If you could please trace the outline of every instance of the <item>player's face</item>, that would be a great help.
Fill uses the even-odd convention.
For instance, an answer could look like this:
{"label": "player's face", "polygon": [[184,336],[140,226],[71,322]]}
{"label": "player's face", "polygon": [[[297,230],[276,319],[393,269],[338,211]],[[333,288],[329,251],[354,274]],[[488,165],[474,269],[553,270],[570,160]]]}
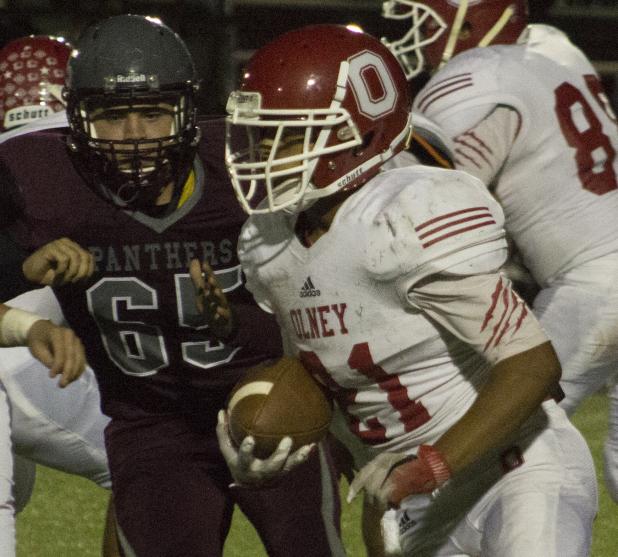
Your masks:
{"label": "player's face", "polygon": [[93,125],[98,139],[105,140],[119,141],[157,139],[173,135],[174,117],[174,110],[172,105],[164,103],[150,104],[128,106],[114,106],[95,109],[90,116]]}
{"label": "player's face", "polygon": [[[259,145],[259,152],[261,160],[266,160],[271,156],[277,160],[285,159],[289,157],[293,157],[299,155],[303,152],[303,147],[304,135],[296,133],[289,133],[282,137],[276,144],[272,138],[266,137],[260,140]],[[272,170],[285,170],[299,165],[299,163],[290,161],[285,163],[275,163]]]}

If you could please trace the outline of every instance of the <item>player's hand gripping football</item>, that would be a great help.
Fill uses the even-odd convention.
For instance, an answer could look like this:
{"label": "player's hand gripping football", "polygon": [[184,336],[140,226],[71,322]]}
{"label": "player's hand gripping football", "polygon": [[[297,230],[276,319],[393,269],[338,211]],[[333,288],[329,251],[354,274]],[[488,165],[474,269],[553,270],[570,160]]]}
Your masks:
{"label": "player's hand gripping football", "polygon": [[94,260],[90,252],[68,238],[60,238],[49,243],[40,248],[32,254],[24,261],[22,268],[24,275],[30,282],[42,285],[59,286],[70,283],[74,283],[80,280],[90,277],[94,271]]}
{"label": "player's hand gripping football", "polygon": [[34,323],[30,329],[27,339],[28,347],[33,355],[42,363],[49,368],[49,376],[52,378],[60,376],[58,386],[64,388],[79,377],[85,370],[86,360],[84,348],[80,340],[70,328],[58,326],[49,321],[42,319]]}
{"label": "player's hand gripping football", "polygon": [[358,472],[351,485],[346,499],[350,503],[360,491],[364,490],[371,504],[378,504],[384,507],[398,507],[403,499],[411,495],[428,494],[444,484],[450,477],[451,473],[447,463],[439,451],[430,445],[421,445],[416,457],[402,453],[381,453]]}
{"label": "player's hand gripping football", "polygon": [[218,283],[210,266],[207,262],[200,263],[198,259],[194,259],[190,262],[189,273],[196,291],[196,303],[199,311],[204,317],[211,331],[217,339],[225,341],[232,337],[235,331],[235,321],[231,307],[228,302],[224,293]]}
{"label": "player's hand gripping football", "polygon": [[289,436],[283,438],[273,453],[267,459],[259,459],[253,455],[255,443],[253,437],[248,436],[241,442],[240,446],[236,448],[229,434],[226,411],[220,409],[216,431],[220,449],[226,461],[235,484],[249,486],[255,486],[264,484],[291,470],[308,459],[315,444],[304,445],[290,455],[292,440]]}

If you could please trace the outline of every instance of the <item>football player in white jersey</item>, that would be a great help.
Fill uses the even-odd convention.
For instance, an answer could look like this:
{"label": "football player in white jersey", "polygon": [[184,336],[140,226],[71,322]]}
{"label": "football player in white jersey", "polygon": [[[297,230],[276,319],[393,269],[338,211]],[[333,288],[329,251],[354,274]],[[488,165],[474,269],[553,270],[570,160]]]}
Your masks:
{"label": "football player in white jersey", "polygon": [[605,446],[605,476],[610,495],[618,503],[618,396],[615,377],[618,372],[618,259],[618,158],[618,126],[598,75],[586,56],[559,30],[548,25],[528,24],[526,0],[424,0],[391,0],[383,3],[385,17],[410,20],[412,26],[403,38],[387,43],[413,77],[425,67],[436,72],[414,100],[414,108],[436,121],[455,143],[456,166],[481,179],[500,203],[506,215],[506,229],[540,290],[533,302],[534,311],[555,347],[563,368],[561,384],[566,395],[562,405],[570,415],[585,397],[610,383],[610,431]]}
{"label": "football player in white jersey", "polygon": [[[506,258],[502,210],[478,180],[465,173],[418,165],[381,172],[383,163],[403,149],[411,131],[409,100],[403,71],[387,48],[371,36],[339,26],[317,25],[289,32],[257,51],[244,71],[241,87],[230,95],[226,160],[239,201],[250,215],[239,240],[239,253],[251,292],[262,307],[277,314],[289,353],[296,356],[330,390],[346,416],[350,431],[361,440],[366,464],[351,483],[350,499],[363,489],[368,497],[396,509],[399,542],[405,555],[585,556],[588,552],[597,499],[593,462],[585,442],[549,394],[561,375],[558,360],[538,322],[498,270]],[[248,436],[237,450],[230,441],[224,411],[220,412],[219,443],[237,482],[290,467],[285,458],[265,461],[250,457],[253,440]]]}
{"label": "football player in white jersey", "polygon": [[[82,374],[85,368],[85,353],[81,342],[72,330],[52,323],[45,317],[23,310],[12,305],[0,303],[0,348],[4,351],[12,347],[24,347],[30,358],[35,357],[42,367],[43,377],[59,377],[58,385],[65,388]],[[15,556],[15,531],[13,507],[14,501],[11,491],[13,466],[10,447],[10,418],[6,392],[0,384],[0,443],[7,448],[0,456],[0,554],[8,557]],[[9,354],[3,352],[2,358]],[[48,373],[44,368],[50,368]]]}
{"label": "football player in white jersey", "polygon": [[[32,357],[27,348],[17,347],[3,350],[0,362],[0,385],[3,401],[2,417],[10,416],[10,424],[3,425],[11,434],[2,441],[6,445],[0,452],[0,460],[6,479],[13,478],[13,487],[0,502],[0,508],[10,511],[13,507],[8,497],[13,497],[15,512],[21,511],[30,499],[35,481],[35,463],[87,478],[105,489],[110,489],[111,483],[104,443],[103,431],[109,419],[101,413],[99,391],[92,371],[88,366],[79,379],[66,389],[59,389],[54,382],[47,380],[44,366]],[[0,143],[12,137],[41,129],[68,126],[61,94],[67,62],[72,48],[63,38],[47,36],[28,36],[11,41],[0,50],[0,132]],[[60,308],[50,288],[45,287],[11,299],[9,305],[45,316],[57,324],[65,323]],[[107,524],[103,553],[105,557],[118,556],[111,524]],[[2,281],[2,293],[9,293],[13,278],[5,276]],[[7,257],[11,247],[3,245],[3,256]]]}

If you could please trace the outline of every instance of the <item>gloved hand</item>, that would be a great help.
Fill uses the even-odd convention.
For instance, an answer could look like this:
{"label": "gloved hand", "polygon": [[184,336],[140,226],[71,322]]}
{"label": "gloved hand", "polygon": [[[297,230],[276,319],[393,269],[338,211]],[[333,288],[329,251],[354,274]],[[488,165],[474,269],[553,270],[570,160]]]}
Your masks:
{"label": "gloved hand", "polygon": [[218,416],[218,422],[216,430],[219,446],[229,468],[235,484],[247,486],[257,486],[266,483],[291,470],[307,460],[315,444],[304,445],[290,455],[293,440],[289,437],[283,438],[276,449],[267,459],[259,459],[252,454],[255,444],[253,437],[247,435],[238,448],[235,447],[229,434],[226,412],[220,409]]}
{"label": "gloved hand", "polygon": [[214,336],[221,341],[226,341],[233,337],[236,332],[236,320],[232,309],[209,264],[205,261],[201,262],[194,258],[190,263],[189,273],[195,289],[197,307]]}
{"label": "gloved hand", "polygon": [[353,480],[348,493],[347,501],[351,502],[360,491],[364,489],[366,494],[372,504],[376,502],[386,507],[398,507],[402,499],[410,495],[430,493],[442,485],[450,478],[451,472],[444,458],[438,450],[428,445],[421,445],[416,456],[411,456],[404,453],[383,453],[379,455],[361,469]]}

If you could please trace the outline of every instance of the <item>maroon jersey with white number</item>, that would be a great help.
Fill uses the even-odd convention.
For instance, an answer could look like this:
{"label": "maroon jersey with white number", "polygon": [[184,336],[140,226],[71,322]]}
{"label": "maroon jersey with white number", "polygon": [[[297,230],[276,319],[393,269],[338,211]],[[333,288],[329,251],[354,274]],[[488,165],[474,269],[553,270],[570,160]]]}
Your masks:
{"label": "maroon jersey with white number", "polygon": [[[213,413],[222,406],[229,390],[245,368],[280,353],[280,337],[275,321],[256,306],[245,288],[235,249],[239,230],[246,217],[236,201],[223,164],[223,125],[221,121],[202,122],[203,138],[194,167],[195,184],[191,195],[177,210],[163,218],[153,218],[138,212],[126,212],[97,196],[74,170],[67,152],[65,130],[48,130],[14,138],[0,145],[2,228],[9,227],[10,234],[30,251],[64,235],[93,252],[97,269],[88,282],[56,288],[55,292],[70,326],[76,330],[86,346],[88,361],[97,374],[105,414],[128,418],[141,414],[210,409]],[[209,262],[240,319],[240,335],[226,346],[213,338],[197,312],[193,285],[188,274],[189,261],[195,257]]]}

